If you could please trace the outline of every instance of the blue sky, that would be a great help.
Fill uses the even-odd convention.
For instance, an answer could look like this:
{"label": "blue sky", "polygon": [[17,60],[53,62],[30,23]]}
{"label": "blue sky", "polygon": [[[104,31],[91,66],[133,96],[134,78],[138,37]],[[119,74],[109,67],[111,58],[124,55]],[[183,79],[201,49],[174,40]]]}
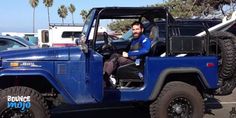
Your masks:
{"label": "blue sky", "polygon": [[[29,0],[2,0],[0,6],[0,32],[32,32],[32,16],[33,10],[29,4]],[[76,10],[74,14],[74,19],[75,23],[82,23],[82,19],[80,15],[79,15],[81,10],[84,9],[88,10],[94,7],[116,6],[120,6],[133,7],[144,6],[159,3],[163,1],[164,0],[54,0],[54,3],[50,10],[51,23],[61,23],[61,18],[58,16],[57,11],[60,5],[64,5],[69,6],[70,3],[74,4],[76,8]],[[47,10],[43,3],[43,0],[39,0],[39,4],[35,12],[35,24],[36,30],[38,29],[47,28],[48,23],[47,16]],[[65,23],[71,23],[72,21],[71,14],[68,14],[68,15],[65,20]]]}

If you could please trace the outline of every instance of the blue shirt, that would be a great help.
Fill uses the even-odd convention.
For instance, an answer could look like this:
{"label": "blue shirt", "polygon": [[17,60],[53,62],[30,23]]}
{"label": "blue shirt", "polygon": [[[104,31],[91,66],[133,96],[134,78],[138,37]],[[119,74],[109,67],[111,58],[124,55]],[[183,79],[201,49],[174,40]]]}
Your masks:
{"label": "blue shirt", "polygon": [[132,50],[131,52],[131,49],[128,53],[129,58],[130,56],[134,56],[139,57],[143,55],[148,53],[151,47],[151,40],[144,35],[143,34],[137,39],[133,39],[131,43],[131,46],[133,46],[137,44],[138,42],[140,46],[138,50]]}

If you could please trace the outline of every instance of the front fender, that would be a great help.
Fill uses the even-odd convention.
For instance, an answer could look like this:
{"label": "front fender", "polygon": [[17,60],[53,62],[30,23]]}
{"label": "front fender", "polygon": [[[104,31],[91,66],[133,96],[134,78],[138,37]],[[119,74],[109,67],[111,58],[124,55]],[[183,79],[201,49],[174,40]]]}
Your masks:
{"label": "front fender", "polygon": [[62,84],[58,81],[57,80],[53,75],[46,71],[42,69],[34,69],[18,68],[14,68],[10,69],[5,69],[0,71],[0,77],[9,76],[28,76],[26,75],[35,76],[33,75],[38,76],[42,76],[47,79],[48,82],[60,93],[64,96],[66,102],[70,103],[71,104],[75,104],[75,103],[71,96],[65,89]]}

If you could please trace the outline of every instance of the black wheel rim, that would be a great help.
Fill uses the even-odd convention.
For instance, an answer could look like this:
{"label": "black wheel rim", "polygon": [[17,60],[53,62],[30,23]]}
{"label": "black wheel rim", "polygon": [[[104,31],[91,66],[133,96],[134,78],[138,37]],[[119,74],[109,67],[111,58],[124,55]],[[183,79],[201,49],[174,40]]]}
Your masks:
{"label": "black wheel rim", "polygon": [[22,111],[19,110],[21,109],[12,109],[8,108],[6,109],[2,112],[1,113],[1,118],[34,118],[33,116],[33,112],[32,114],[30,110]]}
{"label": "black wheel rim", "polygon": [[178,97],[173,99],[172,99],[168,107],[168,117],[171,118],[191,118],[193,112],[193,108],[191,102],[186,98],[182,97]]}

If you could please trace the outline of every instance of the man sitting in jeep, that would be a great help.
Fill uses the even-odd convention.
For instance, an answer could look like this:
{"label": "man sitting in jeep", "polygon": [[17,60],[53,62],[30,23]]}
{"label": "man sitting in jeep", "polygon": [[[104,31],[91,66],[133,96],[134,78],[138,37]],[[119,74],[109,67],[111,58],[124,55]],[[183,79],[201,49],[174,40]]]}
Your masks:
{"label": "man sitting in jeep", "polygon": [[151,47],[151,40],[143,34],[144,28],[142,23],[138,21],[134,21],[136,22],[133,22],[131,26],[132,26],[133,39],[132,39],[129,51],[127,54],[127,52],[123,52],[122,55],[118,54],[113,54],[109,60],[105,62],[103,70],[104,74],[104,78],[106,83],[106,86],[110,86],[109,78],[111,74],[112,74],[114,70],[116,70],[118,66],[120,66],[134,62],[138,65],[139,65],[141,57],[148,53]]}

